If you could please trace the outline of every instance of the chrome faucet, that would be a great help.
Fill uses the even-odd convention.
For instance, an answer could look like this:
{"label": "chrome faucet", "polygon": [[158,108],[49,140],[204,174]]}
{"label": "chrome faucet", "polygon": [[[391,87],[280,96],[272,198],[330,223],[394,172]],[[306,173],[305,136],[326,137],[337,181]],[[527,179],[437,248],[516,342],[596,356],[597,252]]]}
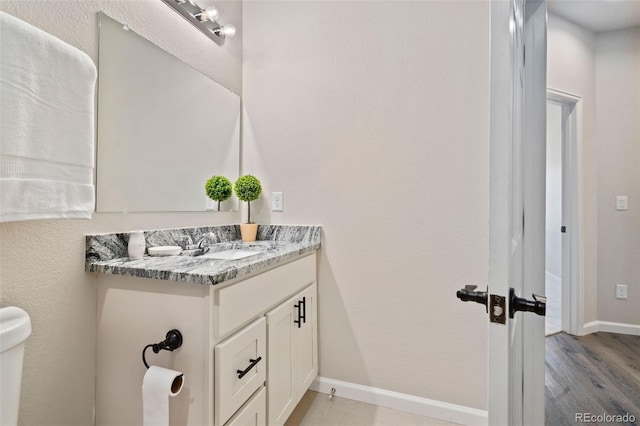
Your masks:
{"label": "chrome faucet", "polygon": [[193,250],[198,248],[198,244],[194,244],[192,237],[189,235],[185,235],[181,237],[182,244],[183,242],[183,249],[186,250]]}
{"label": "chrome faucet", "polygon": [[211,243],[210,239],[215,238],[215,234],[214,234],[210,232],[205,234],[199,239],[195,245],[197,249],[204,250],[209,248]]}

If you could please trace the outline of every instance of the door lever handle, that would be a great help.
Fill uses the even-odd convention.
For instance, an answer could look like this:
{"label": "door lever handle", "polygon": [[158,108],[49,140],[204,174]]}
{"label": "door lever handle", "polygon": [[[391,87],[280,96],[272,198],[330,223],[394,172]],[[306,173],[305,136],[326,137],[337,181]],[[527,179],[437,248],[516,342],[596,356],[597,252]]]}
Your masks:
{"label": "door lever handle", "polygon": [[512,287],[510,290],[510,301],[509,306],[510,318],[514,317],[515,312],[519,311],[532,312],[538,315],[542,316],[546,316],[546,297],[544,296],[534,294],[532,295],[534,300],[528,300],[524,298],[517,297],[515,294],[515,290]]}
{"label": "door lever handle", "polygon": [[466,285],[464,289],[458,290],[456,294],[457,298],[464,302],[474,302],[485,305],[485,310],[487,310],[487,291],[474,291],[478,287],[475,285]]}

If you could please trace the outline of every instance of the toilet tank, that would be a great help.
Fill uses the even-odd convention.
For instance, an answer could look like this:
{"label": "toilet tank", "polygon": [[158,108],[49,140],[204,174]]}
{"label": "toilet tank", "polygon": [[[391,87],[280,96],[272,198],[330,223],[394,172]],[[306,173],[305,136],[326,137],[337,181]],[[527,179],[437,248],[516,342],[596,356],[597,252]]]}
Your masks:
{"label": "toilet tank", "polygon": [[17,424],[21,383],[24,348],[25,341],[31,333],[31,323],[29,315],[22,309],[15,307],[0,308],[0,425],[13,426]]}

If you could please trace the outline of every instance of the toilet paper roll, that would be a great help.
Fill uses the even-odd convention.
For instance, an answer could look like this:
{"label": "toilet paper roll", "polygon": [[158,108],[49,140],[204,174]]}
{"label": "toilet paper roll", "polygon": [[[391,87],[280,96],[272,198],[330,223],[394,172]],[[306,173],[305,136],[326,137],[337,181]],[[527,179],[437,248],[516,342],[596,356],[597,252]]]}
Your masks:
{"label": "toilet paper roll", "polygon": [[179,394],[182,389],[184,381],[184,375],[180,372],[156,366],[151,366],[145,374],[142,387],[143,401],[143,426],[169,426],[169,396],[175,396]]}

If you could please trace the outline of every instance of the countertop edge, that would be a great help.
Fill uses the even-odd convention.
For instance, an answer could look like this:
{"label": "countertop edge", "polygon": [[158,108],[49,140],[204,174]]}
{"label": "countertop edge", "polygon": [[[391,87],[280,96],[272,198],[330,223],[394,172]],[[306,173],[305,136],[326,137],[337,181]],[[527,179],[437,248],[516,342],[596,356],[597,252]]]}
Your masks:
{"label": "countertop edge", "polygon": [[255,261],[236,268],[226,268],[214,274],[204,274],[185,272],[177,272],[169,270],[164,270],[116,265],[111,265],[104,261],[95,261],[87,260],[85,263],[85,271],[101,274],[107,274],[136,277],[208,285],[216,285],[239,278],[268,270],[317,250],[321,247],[321,242],[314,242],[302,247],[298,247],[294,250],[263,259],[256,259]]}

